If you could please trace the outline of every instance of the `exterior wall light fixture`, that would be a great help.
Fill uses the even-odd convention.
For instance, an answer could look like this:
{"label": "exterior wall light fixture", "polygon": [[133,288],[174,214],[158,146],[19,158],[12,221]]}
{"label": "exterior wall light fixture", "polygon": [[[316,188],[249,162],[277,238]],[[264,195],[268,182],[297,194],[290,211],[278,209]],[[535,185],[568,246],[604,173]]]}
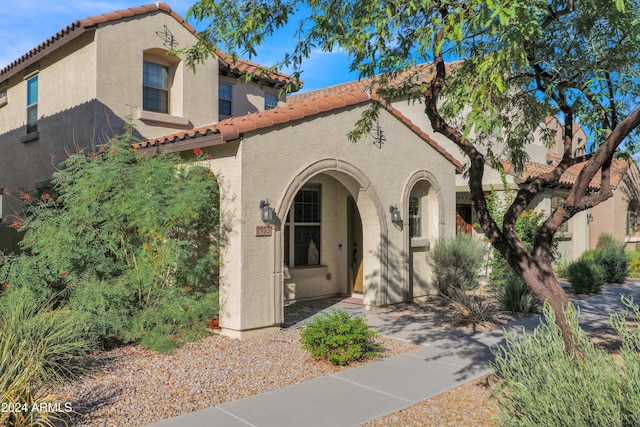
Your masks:
{"label": "exterior wall light fixture", "polygon": [[268,223],[273,222],[274,218],[274,211],[270,206],[270,205],[267,198],[266,200],[261,200],[259,205],[261,210],[261,218],[263,222]]}
{"label": "exterior wall light fixture", "polygon": [[593,222],[594,219],[592,214],[591,213],[587,213],[586,216],[588,224],[589,223]]}
{"label": "exterior wall light fixture", "polygon": [[391,205],[389,209],[390,209],[391,216],[391,220],[394,224],[398,225],[402,225],[402,219],[400,213],[400,212],[396,206]]}

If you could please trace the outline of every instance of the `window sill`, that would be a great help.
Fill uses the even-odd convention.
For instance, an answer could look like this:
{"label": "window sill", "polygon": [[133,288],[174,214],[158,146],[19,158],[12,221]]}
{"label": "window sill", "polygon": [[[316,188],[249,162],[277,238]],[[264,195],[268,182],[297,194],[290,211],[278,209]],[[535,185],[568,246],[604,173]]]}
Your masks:
{"label": "window sill", "polygon": [[137,116],[137,118],[143,121],[149,121],[161,123],[176,126],[180,126],[184,127],[189,125],[189,119],[179,116],[173,116],[168,114],[139,110]]}
{"label": "window sill", "polygon": [[567,241],[572,240],[572,233],[570,232],[566,232],[558,231],[556,235],[558,237],[556,237],[558,241]]}
{"label": "window sill", "polygon": [[3,96],[1,97],[0,98],[0,107],[2,107],[8,104],[8,98],[7,96]]}
{"label": "window sill", "polygon": [[634,237],[629,236],[625,237],[625,243],[640,243],[640,237]]}
{"label": "window sill", "polygon": [[430,243],[429,238],[425,237],[412,237],[410,242],[410,246],[413,248],[422,247],[426,247],[428,250],[430,247]]}
{"label": "window sill", "polygon": [[30,133],[21,137],[20,141],[23,143],[29,142],[32,141],[39,139],[39,132],[37,131]]}
{"label": "window sill", "polygon": [[324,276],[326,277],[329,273],[329,266],[319,265],[321,266],[295,267],[291,268],[285,267],[284,275],[285,279],[300,279],[317,276]]}

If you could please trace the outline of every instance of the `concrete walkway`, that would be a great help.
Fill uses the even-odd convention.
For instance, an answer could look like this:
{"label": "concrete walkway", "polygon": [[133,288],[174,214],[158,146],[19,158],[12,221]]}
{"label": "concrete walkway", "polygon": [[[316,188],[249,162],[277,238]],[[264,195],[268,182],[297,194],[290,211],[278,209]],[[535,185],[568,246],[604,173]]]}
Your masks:
{"label": "concrete walkway", "polygon": [[[421,349],[277,390],[230,402],[174,418],[153,423],[148,427],[210,427],[272,427],[332,427],[357,426],[367,421],[407,407],[490,372],[489,363],[492,358],[491,348],[503,340],[503,332],[462,333],[394,319],[389,321],[354,304],[340,303],[335,306],[354,312],[365,312],[369,323],[384,335],[410,341],[423,346]],[[640,281],[625,285],[605,287],[602,294],[585,299],[577,303],[581,310],[580,321],[586,330],[607,324],[610,315],[623,309],[620,294],[635,296],[635,301],[640,301]],[[514,321],[509,327],[531,331],[538,324],[539,316]]]}

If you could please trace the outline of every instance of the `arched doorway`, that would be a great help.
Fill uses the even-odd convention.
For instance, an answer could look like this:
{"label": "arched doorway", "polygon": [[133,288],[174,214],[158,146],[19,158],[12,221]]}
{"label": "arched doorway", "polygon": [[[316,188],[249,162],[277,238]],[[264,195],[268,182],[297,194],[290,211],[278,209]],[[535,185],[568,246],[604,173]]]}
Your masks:
{"label": "arched doorway", "polygon": [[405,235],[404,242],[404,252],[407,258],[405,272],[408,285],[407,297],[408,301],[434,293],[435,289],[432,285],[431,274],[426,262],[426,256],[432,244],[440,237],[444,236],[444,203],[438,182],[432,174],[426,171],[416,171],[408,180],[405,186],[402,205],[404,209],[407,225],[404,230]]}
{"label": "arched doorway", "polygon": [[[386,236],[387,230],[381,205],[367,177],[356,167],[346,162],[334,159],[324,159],[308,165],[296,174],[285,188],[276,206],[280,222],[274,232],[274,287],[274,311],[276,323],[283,322],[285,301],[318,299],[334,295],[350,295],[357,286],[361,286],[363,303],[368,306],[384,305],[386,256],[380,254],[382,236]],[[356,256],[356,271],[351,271],[354,245],[358,250]],[[359,274],[361,278],[361,285],[357,283]]]}

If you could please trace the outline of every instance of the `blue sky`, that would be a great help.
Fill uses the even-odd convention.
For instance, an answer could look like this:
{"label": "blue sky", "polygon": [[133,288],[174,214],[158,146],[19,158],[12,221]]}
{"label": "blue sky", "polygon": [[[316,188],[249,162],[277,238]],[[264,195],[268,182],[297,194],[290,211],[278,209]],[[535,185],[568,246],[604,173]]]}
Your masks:
{"label": "blue sky", "polygon": [[[150,0],[63,0],[0,0],[0,15],[6,25],[0,26],[0,68],[4,67],[73,22],[91,16],[154,2]],[[341,52],[328,53],[319,51],[314,51],[303,67],[304,90],[314,89],[357,79],[357,74],[348,74],[348,59],[346,54]],[[291,39],[290,34],[283,33],[277,35],[276,39],[268,41],[258,48],[258,56],[251,60],[270,67],[276,60],[280,59],[291,46],[281,41]],[[167,4],[180,15],[185,17],[188,9],[196,0],[165,0]],[[190,22],[194,27],[199,28],[195,22]]]}

